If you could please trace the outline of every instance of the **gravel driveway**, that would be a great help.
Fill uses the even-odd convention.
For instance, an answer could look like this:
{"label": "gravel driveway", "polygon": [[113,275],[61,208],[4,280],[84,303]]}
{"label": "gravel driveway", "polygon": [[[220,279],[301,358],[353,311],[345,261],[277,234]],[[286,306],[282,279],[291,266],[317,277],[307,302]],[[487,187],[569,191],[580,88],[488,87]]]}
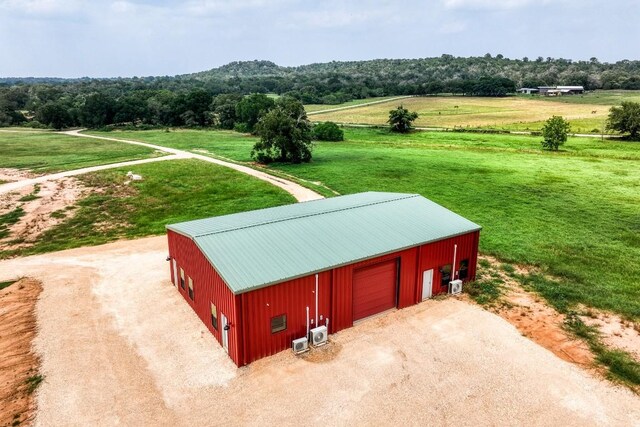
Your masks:
{"label": "gravel driveway", "polygon": [[626,389],[595,378],[521,336],[511,324],[477,307],[452,299],[431,301],[403,310],[392,312],[331,336],[331,344],[299,358],[286,351],[238,370],[170,284],[165,237],[153,237],[0,262],[0,281],[17,276],[33,276],[43,281],[44,288],[37,306],[39,332],[34,345],[42,358],[42,370],[46,378],[38,393],[37,424],[46,426],[83,425],[366,425],[398,424],[413,425],[640,425],[640,398]]}

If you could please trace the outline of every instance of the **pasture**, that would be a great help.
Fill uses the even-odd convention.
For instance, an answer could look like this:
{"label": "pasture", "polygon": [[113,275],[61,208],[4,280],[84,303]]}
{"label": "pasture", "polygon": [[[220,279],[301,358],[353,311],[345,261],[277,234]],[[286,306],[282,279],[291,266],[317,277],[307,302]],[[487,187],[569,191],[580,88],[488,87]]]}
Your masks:
{"label": "pasture", "polygon": [[374,97],[361,99],[357,99],[349,101],[344,103],[338,104],[305,104],[305,110],[309,113],[313,113],[315,114],[321,111],[334,109],[337,108],[344,108],[353,107],[368,103],[385,101],[386,100],[396,98],[395,96],[389,96],[385,97]]}
{"label": "pasture", "polygon": [[51,132],[28,131],[0,132],[0,168],[7,168],[26,169],[39,174],[58,172],[105,164],[141,159],[163,155],[150,148],[111,141],[89,141],[79,138]]}
{"label": "pasture", "polygon": [[[294,198],[285,192],[266,183],[230,169],[196,160],[188,159],[136,165],[134,171],[145,179],[125,185],[127,168],[110,169],[78,176],[79,181],[91,191],[74,205],[52,214],[67,217],[64,221],[40,235],[35,245],[15,250],[3,250],[0,246],[0,258],[61,250],[69,248],[100,244],[119,239],[161,234],[165,233],[165,224],[291,203],[295,202]],[[80,139],[86,145],[94,140]]]}
{"label": "pasture", "polygon": [[545,120],[554,115],[559,115],[570,121],[573,133],[601,133],[611,105],[617,105],[624,100],[635,101],[640,100],[640,91],[599,91],[583,95],[556,97],[523,96],[499,98],[448,96],[410,98],[326,113],[317,113],[310,117],[315,121],[331,121],[342,123],[377,125],[385,125],[390,110],[401,104],[410,110],[418,112],[419,117],[414,124],[419,127],[450,128],[460,127],[467,128],[482,128],[521,131],[540,131]]}
{"label": "pasture", "polygon": [[[631,318],[640,319],[640,217],[637,210],[640,205],[640,150],[638,144],[585,138],[570,138],[563,151],[553,153],[540,151],[540,137],[509,135],[488,135],[430,132],[395,135],[383,130],[365,129],[345,129],[345,142],[317,144],[312,163],[300,165],[272,165],[272,169],[325,185],[343,194],[372,190],[419,193],[482,225],[481,251],[509,262],[535,265],[558,280],[547,280],[543,276],[532,278],[529,284],[558,307],[567,308],[581,303],[598,308],[614,311]],[[254,138],[226,132],[204,131],[146,131],[130,133],[112,132],[111,136],[135,139],[247,161]]]}

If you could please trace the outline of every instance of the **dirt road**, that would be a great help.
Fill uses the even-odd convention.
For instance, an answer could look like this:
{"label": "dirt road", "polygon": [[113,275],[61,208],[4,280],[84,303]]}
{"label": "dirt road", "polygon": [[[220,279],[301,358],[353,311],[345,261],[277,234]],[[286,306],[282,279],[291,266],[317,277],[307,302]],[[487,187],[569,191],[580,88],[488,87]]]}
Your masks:
{"label": "dirt road", "polygon": [[169,156],[157,157],[153,158],[108,164],[78,169],[40,176],[33,178],[19,180],[0,185],[0,194],[11,192],[28,186],[61,179],[66,177],[75,176],[98,171],[114,168],[138,165],[153,162],[179,159],[187,157],[179,155],[171,155]]}
{"label": "dirt road", "polygon": [[331,344],[300,359],[287,351],[237,370],[170,282],[165,237],[153,237],[0,262],[0,281],[26,274],[42,281],[44,288],[37,306],[38,335],[35,344],[46,379],[38,391],[37,425],[49,426],[70,425],[362,425],[400,424],[411,425],[561,425],[565,426],[616,425],[640,426],[640,399],[626,389],[595,378],[530,341],[506,321],[475,306],[453,299],[427,302],[368,321],[331,336]]}
{"label": "dirt road", "polygon": [[292,181],[270,175],[264,172],[253,169],[249,167],[234,163],[228,162],[210,157],[181,150],[166,147],[143,142],[116,138],[105,137],[83,134],[82,129],[63,132],[62,133],[72,136],[122,142],[130,144],[144,146],[186,158],[193,158],[222,166],[227,167],[265,181],[286,191],[300,202],[314,200],[324,198],[321,195]]}

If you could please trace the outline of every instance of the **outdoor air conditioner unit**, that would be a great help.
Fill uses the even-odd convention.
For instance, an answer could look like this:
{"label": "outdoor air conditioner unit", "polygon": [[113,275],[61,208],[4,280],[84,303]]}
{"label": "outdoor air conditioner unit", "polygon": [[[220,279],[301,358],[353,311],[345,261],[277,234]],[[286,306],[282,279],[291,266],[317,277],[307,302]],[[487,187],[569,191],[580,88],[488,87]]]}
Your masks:
{"label": "outdoor air conditioner unit", "polygon": [[327,344],[327,340],[328,332],[326,326],[322,326],[311,329],[310,334],[311,343],[315,347],[321,346]]}
{"label": "outdoor air conditioner unit", "polygon": [[296,339],[292,341],[292,349],[295,354],[300,354],[305,352],[309,350],[308,341],[309,340],[305,337],[297,339]]}
{"label": "outdoor air conditioner unit", "polygon": [[457,279],[459,280],[454,280],[449,282],[449,294],[460,294],[462,291],[462,287],[463,283],[462,280]]}

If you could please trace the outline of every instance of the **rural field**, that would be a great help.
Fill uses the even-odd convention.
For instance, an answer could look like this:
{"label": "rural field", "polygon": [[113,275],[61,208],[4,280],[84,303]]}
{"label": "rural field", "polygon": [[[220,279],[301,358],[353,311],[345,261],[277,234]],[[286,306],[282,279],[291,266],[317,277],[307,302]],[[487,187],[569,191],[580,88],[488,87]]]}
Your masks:
{"label": "rural field", "polygon": [[[561,115],[572,124],[572,133],[601,133],[610,107],[626,100],[631,101],[640,99],[640,92],[636,91],[598,91],[598,92],[581,95],[552,98],[533,96],[524,96],[497,98],[483,97],[437,96],[407,98],[401,100],[324,113],[316,113],[310,117],[315,121],[333,121],[341,123],[384,125],[388,118],[389,110],[400,104],[412,111],[416,111],[420,116],[414,124],[419,127],[452,128],[459,127],[497,129],[516,131],[539,131],[546,120],[553,115]],[[344,104],[333,106],[338,109]]]}
{"label": "rural field", "polygon": [[[640,259],[640,225],[637,208],[640,204],[640,151],[637,144],[586,138],[571,138],[562,151],[555,153],[540,150],[540,137],[512,135],[487,135],[429,132],[395,135],[384,130],[364,129],[345,129],[345,142],[317,144],[312,163],[300,165],[273,165],[270,169],[293,175],[344,194],[370,190],[419,193],[482,225],[481,251],[509,262],[538,266],[556,279],[551,280],[542,275],[529,277],[530,285],[562,309],[581,304],[612,311],[634,319],[640,318],[640,266],[635,260]],[[139,132],[111,132],[112,136],[141,140],[247,162],[254,138],[230,132],[208,131],[143,131]]]}
{"label": "rural field", "polygon": [[0,131],[0,168],[26,169],[37,174],[49,173],[83,168],[91,166],[141,159],[163,155],[150,148],[111,141],[94,141],[90,143],[81,139],[49,132],[16,130],[8,131]]}
{"label": "rural field", "polygon": [[[292,203],[295,199],[278,188],[235,171],[193,159],[174,160],[135,165],[133,169],[145,179],[127,184],[127,172],[131,166],[93,172],[62,180],[56,185],[45,184],[28,186],[19,192],[0,194],[0,258],[59,250],[74,247],[99,244],[118,239],[164,233],[167,223]],[[122,143],[52,134],[28,133],[1,134],[3,141],[0,148],[6,155],[1,158],[0,165],[8,171],[23,168],[39,173],[82,168],[86,166],[136,159],[144,156],[159,155],[153,149]]]}

